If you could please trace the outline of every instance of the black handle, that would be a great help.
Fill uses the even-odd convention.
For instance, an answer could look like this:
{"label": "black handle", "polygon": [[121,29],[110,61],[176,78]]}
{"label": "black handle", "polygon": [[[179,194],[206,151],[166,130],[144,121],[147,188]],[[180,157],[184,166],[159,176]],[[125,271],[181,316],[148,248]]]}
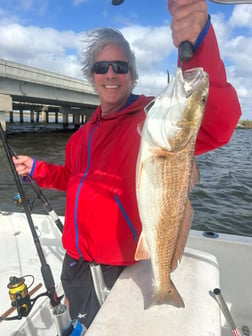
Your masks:
{"label": "black handle", "polygon": [[188,61],[192,58],[194,53],[193,52],[193,47],[192,43],[188,41],[183,41],[179,46],[179,59],[181,63]]}

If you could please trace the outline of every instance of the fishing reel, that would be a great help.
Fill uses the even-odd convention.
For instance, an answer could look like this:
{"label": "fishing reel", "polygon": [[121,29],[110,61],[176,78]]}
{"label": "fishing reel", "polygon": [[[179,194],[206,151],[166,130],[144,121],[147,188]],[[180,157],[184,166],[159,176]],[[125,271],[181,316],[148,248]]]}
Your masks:
{"label": "fishing reel", "polygon": [[[15,317],[20,320],[23,316],[27,316],[32,308],[33,304],[33,300],[31,300],[30,295],[29,295],[27,286],[26,286],[24,277],[23,277],[18,278],[14,276],[9,278],[10,282],[7,286],[9,289],[9,296],[11,300],[11,306],[16,307],[18,315]],[[12,318],[6,318],[9,319],[14,319]]]}
{"label": "fishing reel", "polygon": [[[27,317],[29,314],[33,306],[37,299],[43,296],[50,296],[48,292],[41,293],[34,298],[31,298],[30,294],[29,294],[28,290],[32,285],[34,281],[34,277],[31,275],[28,275],[19,277],[13,276],[9,278],[9,283],[7,286],[9,289],[9,295],[11,302],[12,309],[10,309],[4,314],[0,318],[0,320],[19,320],[23,317]],[[25,282],[25,277],[32,277],[32,282],[28,288]],[[17,315],[9,317],[8,316],[13,310],[15,307],[17,311]],[[38,289],[42,284],[36,286]],[[31,293],[36,291],[32,290]]]}
{"label": "fishing reel", "polygon": [[[13,198],[15,205],[19,207],[23,207],[23,204],[22,199],[20,193],[16,193],[18,194],[15,194]],[[32,211],[35,199],[34,201],[30,201],[25,192],[25,200],[27,203],[30,211]]]}
{"label": "fishing reel", "polygon": [[[6,317],[11,311],[11,309],[1,316],[0,320],[18,320],[23,317],[27,317],[31,310],[35,302],[39,297],[44,296],[50,296],[48,292],[42,293],[33,299],[31,299],[27,286],[25,283],[25,277],[29,276],[33,278],[32,284],[28,287],[31,287],[33,283],[34,279],[32,275],[26,275],[28,276],[18,277],[13,276],[9,278],[10,283],[6,286],[9,288],[9,296],[11,300],[11,305],[17,309],[18,315],[11,317]],[[66,336],[81,336],[85,334],[87,329],[77,320],[71,320],[70,317],[67,306],[65,304],[61,304],[60,301],[63,296],[59,298],[55,298],[55,306],[53,310],[53,314],[55,318],[56,326],[59,335]]]}

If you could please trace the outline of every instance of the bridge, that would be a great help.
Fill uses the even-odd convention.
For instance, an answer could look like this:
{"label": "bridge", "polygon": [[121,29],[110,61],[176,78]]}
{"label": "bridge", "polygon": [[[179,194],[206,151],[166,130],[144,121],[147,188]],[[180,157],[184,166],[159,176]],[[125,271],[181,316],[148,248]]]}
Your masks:
{"label": "bridge", "polygon": [[23,110],[31,110],[31,121],[33,121],[33,113],[44,112],[45,118],[47,120],[49,112],[62,113],[64,119],[63,123],[67,123],[68,114],[72,114],[74,119],[77,124],[80,117],[84,115],[89,118],[99,103],[99,98],[90,85],[86,81],[24,65],[2,59],[0,59],[0,119],[3,120],[3,113],[9,112],[11,121],[13,117],[13,110],[19,110],[21,121]]}

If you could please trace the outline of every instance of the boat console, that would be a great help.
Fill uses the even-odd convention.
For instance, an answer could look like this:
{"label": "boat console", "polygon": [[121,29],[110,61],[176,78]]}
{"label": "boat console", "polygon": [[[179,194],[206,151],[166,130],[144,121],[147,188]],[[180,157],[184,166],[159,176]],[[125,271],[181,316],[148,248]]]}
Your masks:
{"label": "boat console", "polygon": [[185,308],[178,308],[171,305],[157,305],[149,308],[145,308],[151,298],[152,292],[152,283],[151,265],[149,261],[142,261],[135,265],[126,268],[120,276],[87,332],[87,336],[109,335],[110,336],[136,335],[140,336],[149,335],[172,335],[194,335],[207,336],[212,335],[217,336],[221,336],[220,308],[212,295],[213,288],[219,287],[219,269],[216,257],[209,253],[189,248],[186,248],[181,263],[172,274],[172,280],[183,299],[185,304]]}

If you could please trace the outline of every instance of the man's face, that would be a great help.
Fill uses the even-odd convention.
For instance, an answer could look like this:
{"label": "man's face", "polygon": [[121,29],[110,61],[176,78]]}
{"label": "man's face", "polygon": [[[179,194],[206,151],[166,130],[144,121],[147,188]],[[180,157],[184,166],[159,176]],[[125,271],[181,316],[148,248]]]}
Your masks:
{"label": "man's face", "polygon": [[[101,107],[103,116],[110,114],[119,110],[123,107],[132,91],[133,87],[132,77],[130,69],[129,69],[128,73],[124,74],[115,73],[111,65],[110,65],[107,72],[104,74],[99,74],[93,73],[94,82],[96,90],[100,98]],[[123,61],[128,62],[128,60],[124,53],[123,49],[119,46],[115,44],[107,44],[101,51],[96,58],[96,62],[103,61]]]}

